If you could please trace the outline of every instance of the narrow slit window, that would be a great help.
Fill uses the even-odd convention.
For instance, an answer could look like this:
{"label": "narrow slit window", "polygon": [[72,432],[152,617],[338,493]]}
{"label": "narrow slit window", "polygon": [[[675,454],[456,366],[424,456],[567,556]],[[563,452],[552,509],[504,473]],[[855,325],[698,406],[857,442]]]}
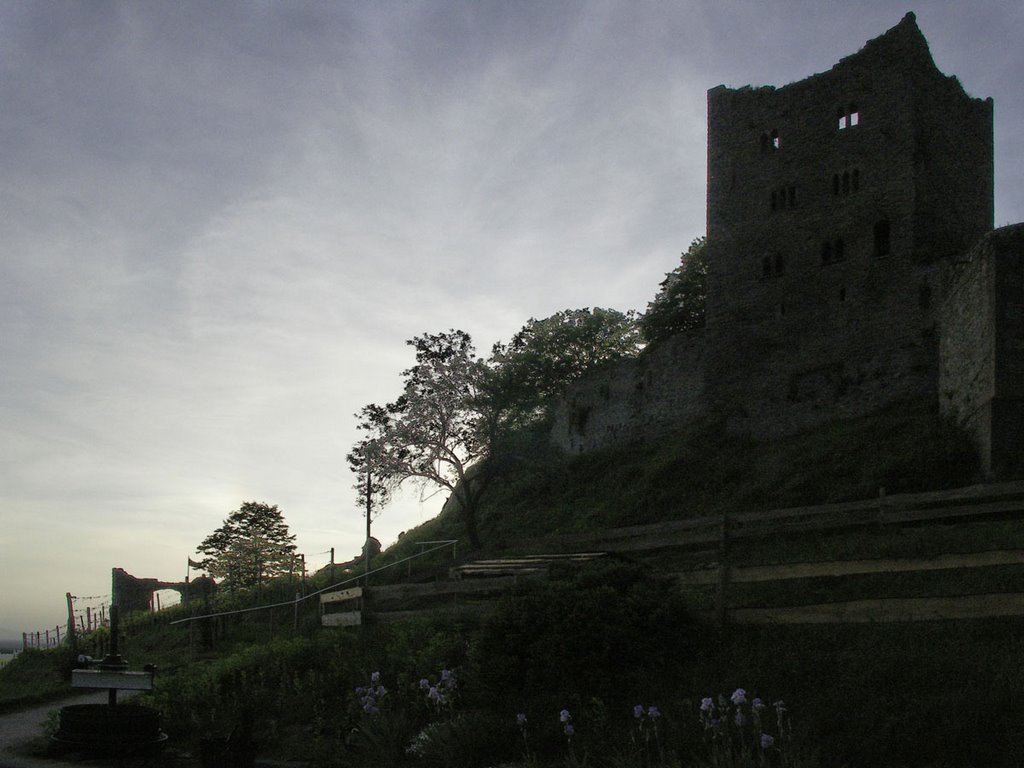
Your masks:
{"label": "narrow slit window", "polygon": [[874,228],[874,245],[875,255],[881,257],[889,255],[891,250],[891,229],[889,221],[884,219],[875,223]]}
{"label": "narrow slit window", "polygon": [[832,250],[831,243],[827,241],[823,241],[821,248],[821,264],[826,265],[832,261]]}
{"label": "narrow slit window", "polygon": [[777,194],[774,190],[772,193],[771,191],[770,206],[771,210],[774,211],[777,209]]}
{"label": "narrow slit window", "polygon": [[770,258],[764,257],[762,261],[762,277],[767,278],[771,277],[772,273],[772,267]]}
{"label": "narrow slit window", "polygon": [[853,191],[857,191],[859,189],[860,177],[859,169],[854,169],[852,173],[851,180],[851,187]]}
{"label": "narrow slit window", "polygon": [[778,275],[782,275],[784,271],[784,263],[783,258],[781,254],[775,254],[774,261],[775,273],[778,277]]}
{"label": "narrow slit window", "polygon": [[842,238],[836,238],[833,248],[833,256],[834,260],[838,261],[844,259],[844,242]]}
{"label": "narrow slit window", "polygon": [[844,172],[842,178],[842,190],[844,194],[849,193],[850,189],[850,176],[849,172]]}
{"label": "narrow slit window", "polygon": [[840,190],[840,179],[839,174],[833,174],[832,181],[832,189],[834,195],[838,195]]}
{"label": "narrow slit window", "polygon": [[795,186],[789,186],[787,192],[787,200],[789,208],[794,208],[796,205],[796,190]]}

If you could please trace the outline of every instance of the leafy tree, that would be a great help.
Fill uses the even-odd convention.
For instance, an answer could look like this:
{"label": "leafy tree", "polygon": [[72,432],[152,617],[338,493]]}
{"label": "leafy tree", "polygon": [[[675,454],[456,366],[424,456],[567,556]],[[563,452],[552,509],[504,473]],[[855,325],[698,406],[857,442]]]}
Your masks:
{"label": "leafy tree", "polygon": [[530,319],[508,344],[495,344],[491,358],[491,381],[492,401],[501,392],[508,408],[518,411],[520,417],[533,417],[587,370],[602,363],[621,358],[635,356],[643,347],[635,313],[599,308],[562,311],[542,320]]}
{"label": "leafy tree", "polygon": [[634,314],[596,308],[563,311],[543,320],[530,320],[507,345],[497,344],[489,360],[478,358],[470,335],[460,330],[414,337],[406,343],[415,348],[416,364],[404,372],[403,394],[392,403],[366,405],[356,416],[364,436],[346,457],[356,477],[357,500],[364,513],[375,517],[397,487],[408,479],[448,489],[460,507],[471,546],[480,547],[477,514],[480,499],[505,462],[490,461],[497,458],[507,459],[510,433],[536,420],[544,405],[587,369],[601,362],[637,353],[642,345]]}
{"label": "leafy tree", "polygon": [[702,328],[705,323],[708,263],[707,258],[706,237],[694,239],[686,253],[682,254],[680,265],[667,274],[657,295],[648,305],[646,313],[639,318],[639,325],[644,338],[648,343],[662,340],[680,332]]}
{"label": "leafy tree", "polygon": [[228,590],[257,586],[272,578],[289,572],[295,547],[295,536],[291,534],[278,507],[259,502],[243,502],[239,509],[232,512],[220,527],[204,539],[196,551],[206,556],[199,562],[212,576],[223,579],[223,584]]}
{"label": "leafy tree", "polygon": [[447,488],[459,502],[471,546],[480,547],[477,523],[478,501],[490,479],[483,463],[471,473],[471,468],[488,455],[494,436],[492,412],[482,399],[482,386],[486,371],[486,364],[477,357],[470,334],[454,329],[447,332],[418,336],[406,342],[415,348],[416,365],[403,372],[404,381],[403,394],[395,401],[384,405],[368,404],[358,413],[359,427],[366,435],[348,455],[349,464],[357,472],[359,500],[365,508],[367,472],[371,479],[371,490],[378,495],[376,501],[370,500],[370,511],[385,503],[391,491],[408,479]]}

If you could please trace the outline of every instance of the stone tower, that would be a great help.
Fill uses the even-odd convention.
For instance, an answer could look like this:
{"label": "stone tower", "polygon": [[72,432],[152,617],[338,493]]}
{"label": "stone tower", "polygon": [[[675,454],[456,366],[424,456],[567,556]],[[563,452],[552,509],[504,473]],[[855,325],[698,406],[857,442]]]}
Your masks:
{"label": "stone tower", "polygon": [[865,413],[894,400],[910,396],[936,397],[938,348],[935,309],[941,290],[941,263],[965,251],[993,226],[993,101],[970,98],[956,79],[938,71],[913,14],[907,14],[898,25],[823,73],[783,87],[712,88],[708,93],[708,162],[707,227],[710,263],[707,317],[707,386],[732,428],[764,436],[794,431],[828,417]]}
{"label": "stone tower", "polygon": [[651,346],[640,357],[597,370],[569,387],[552,432],[554,441],[572,453],[652,437],[714,415],[731,431],[765,438],[794,433],[833,419],[867,415],[893,403],[917,399],[961,424],[976,439],[982,471],[996,475],[1024,472],[1024,223],[993,231],[993,103],[968,96],[957,80],[938,71],[912,13],[896,26],[824,72],[783,87],[712,88],[708,93],[708,161],[707,224],[709,269],[705,328]]}

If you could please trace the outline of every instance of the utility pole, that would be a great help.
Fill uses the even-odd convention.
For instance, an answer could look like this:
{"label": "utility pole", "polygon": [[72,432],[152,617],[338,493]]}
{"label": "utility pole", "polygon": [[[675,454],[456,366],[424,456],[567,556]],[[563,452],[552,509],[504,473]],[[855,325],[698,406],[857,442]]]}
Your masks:
{"label": "utility pole", "polygon": [[366,490],[365,494],[366,504],[365,514],[366,518],[366,539],[364,547],[365,566],[366,576],[366,583],[368,586],[368,580],[370,569],[370,560],[371,556],[370,552],[371,526],[372,494],[372,481],[369,454],[366,457]]}

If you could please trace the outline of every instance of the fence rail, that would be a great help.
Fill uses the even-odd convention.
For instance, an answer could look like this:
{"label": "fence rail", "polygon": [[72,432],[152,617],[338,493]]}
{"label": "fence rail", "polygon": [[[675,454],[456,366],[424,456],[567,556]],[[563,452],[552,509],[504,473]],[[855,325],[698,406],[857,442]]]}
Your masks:
{"label": "fence rail", "polygon": [[943,554],[930,557],[907,557],[752,565],[732,562],[731,543],[795,535],[871,529],[882,531],[889,527],[978,521],[1008,517],[1024,519],[1024,482],[1009,482],[914,494],[887,495],[883,488],[876,498],[836,504],[733,513],[612,529],[594,533],[557,535],[522,544],[523,551],[571,551],[640,552],[670,549],[687,553],[696,565],[672,575],[682,587],[716,586],[714,613],[719,623],[822,623],[882,621],[908,621],[1024,615],[1024,594],[1016,593],[869,599],[766,608],[730,607],[731,585],[809,578],[837,578],[869,574],[891,574],[1024,565],[1024,550],[1008,549]]}
{"label": "fence rail", "polygon": [[973,486],[953,490],[888,496],[882,489],[877,499],[762,511],[750,511],[610,529],[593,533],[551,535],[517,545],[524,551],[574,551],[585,549],[613,552],[645,551],[670,548],[696,548],[720,545],[724,529],[728,538],[734,540],[813,532],[822,532],[869,527],[985,518],[1024,513],[1024,481]]}

